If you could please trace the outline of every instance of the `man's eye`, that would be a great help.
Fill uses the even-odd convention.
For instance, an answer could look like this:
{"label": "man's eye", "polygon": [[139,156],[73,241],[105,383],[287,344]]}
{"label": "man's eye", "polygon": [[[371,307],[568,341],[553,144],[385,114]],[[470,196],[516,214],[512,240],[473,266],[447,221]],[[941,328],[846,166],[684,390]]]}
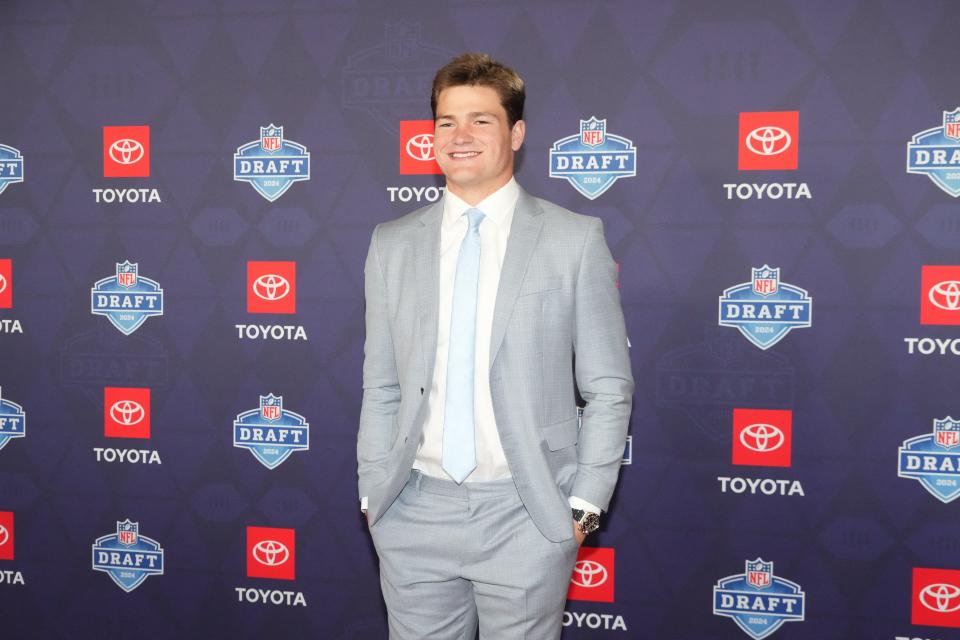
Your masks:
{"label": "man's eye", "polygon": [[437,126],[441,128],[446,128],[452,126],[452,123],[441,123]]}
{"label": "man's eye", "polygon": [[479,124],[489,124],[489,121],[485,120],[477,120],[476,123]]}

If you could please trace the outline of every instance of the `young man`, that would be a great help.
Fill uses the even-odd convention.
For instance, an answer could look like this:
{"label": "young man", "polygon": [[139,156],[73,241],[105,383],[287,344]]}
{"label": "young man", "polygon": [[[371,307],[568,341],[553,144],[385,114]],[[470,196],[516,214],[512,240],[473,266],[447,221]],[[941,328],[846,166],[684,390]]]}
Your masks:
{"label": "young man", "polygon": [[[478,620],[481,639],[558,639],[569,578],[580,542],[599,525],[599,513],[607,507],[619,473],[634,388],[614,264],[599,219],[579,215],[524,193],[513,177],[514,155],[524,142],[524,83],[514,71],[482,54],[464,54],[440,69],[434,80],[431,103],[435,120],[434,152],[447,181],[443,200],[375,228],[365,266],[366,334],[358,450],[359,495],[380,561],[381,582],[392,640],[474,639]],[[586,403],[579,432],[574,384]]]}

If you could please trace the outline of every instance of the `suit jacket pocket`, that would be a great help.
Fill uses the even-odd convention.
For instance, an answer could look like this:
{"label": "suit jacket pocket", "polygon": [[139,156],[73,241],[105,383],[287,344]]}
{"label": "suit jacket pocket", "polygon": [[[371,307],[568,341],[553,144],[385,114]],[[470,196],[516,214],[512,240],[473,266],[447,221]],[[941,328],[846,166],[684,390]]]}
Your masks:
{"label": "suit jacket pocket", "polygon": [[549,450],[554,451],[568,447],[577,443],[579,434],[578,429],[578,419],[576,415],[572,417],[562,421],[541,427],[543,433]]}
{"label": "suit jacket pocket", "polygon": [[532,279],[524,282],[519,293],[519,297],[547,292],[557,290],[562,288],[562,277],[558,275],[556,276],[550,276]]}

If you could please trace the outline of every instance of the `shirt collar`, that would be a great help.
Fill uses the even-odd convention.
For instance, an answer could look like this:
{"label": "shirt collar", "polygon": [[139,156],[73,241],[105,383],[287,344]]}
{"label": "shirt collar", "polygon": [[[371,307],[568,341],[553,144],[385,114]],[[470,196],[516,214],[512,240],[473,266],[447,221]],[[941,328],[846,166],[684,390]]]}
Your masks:
{"label": "shirt collar", "polygon": [[471,208],[477,208],[499,225],[504,224],[509,218],[519,198],[520,188],[513,176],[506,184],[473,207],[459,197],[447,190],[444,195],[443,225],[455,223],[463,213]]}

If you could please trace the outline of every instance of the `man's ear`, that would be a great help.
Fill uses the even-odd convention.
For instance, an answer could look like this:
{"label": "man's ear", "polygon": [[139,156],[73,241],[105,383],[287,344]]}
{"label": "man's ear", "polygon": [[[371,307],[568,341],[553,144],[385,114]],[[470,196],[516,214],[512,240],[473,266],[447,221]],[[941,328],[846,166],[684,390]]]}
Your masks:
{"label": "man's ear", "polygon": [[513,126],[511,133],[511,146],[514,152],[519,150],[525,138],[525,122],[522,120],[518,120]]}

